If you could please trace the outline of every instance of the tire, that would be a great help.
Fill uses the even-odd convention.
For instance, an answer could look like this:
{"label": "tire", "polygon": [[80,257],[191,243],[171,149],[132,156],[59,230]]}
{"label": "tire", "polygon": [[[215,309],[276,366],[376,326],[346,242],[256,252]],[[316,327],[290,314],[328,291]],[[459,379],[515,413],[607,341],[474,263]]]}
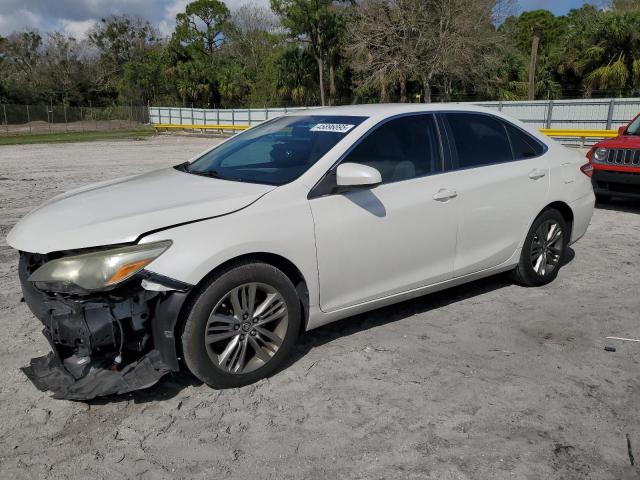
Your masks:
{"label": "tire", "polygon": [[181,338],[184,360],[191,373],[206,384],[215,388],[241,387],[255,382],[276,372],[293,348],[298,337],[301,325],[301,304],[293,283],[283,272],[271,265],[259,262],[245,262],[224,270],[204,284],[195,294],[189,304]]}
{"label": "tire", "polygon": [[[520,260],[516,268],[512,273],[512,279],[525,286],[540,286],[550,283],[557,277],[558,273],[564,262],[568,244],[570,231],[564,218],[560,212],[554,209],[544,210],[536,219],[527,234],[522,250]],[[551,232],[552,224],[560,229],[560,237],[553,242],[540,239],[545,236],[555,239],[558,231]]]}

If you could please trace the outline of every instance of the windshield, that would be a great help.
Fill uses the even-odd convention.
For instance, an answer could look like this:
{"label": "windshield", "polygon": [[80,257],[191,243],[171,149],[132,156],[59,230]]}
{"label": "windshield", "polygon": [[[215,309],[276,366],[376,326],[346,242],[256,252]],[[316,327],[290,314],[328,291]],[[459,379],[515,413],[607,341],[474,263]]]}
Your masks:
{"label": "windshield", "polygon": [[628,135],[640,135],[640,116],[639,116],[630,124],[625,133]]}
{"label": "windshield", "polygon": [[367,117],[311,115],[307,116],[284,116],[265,123],[236,136],[181,169],[190,173],[237,181],[281,185],[296,179],[341,140],[346,134],[363,121]]}

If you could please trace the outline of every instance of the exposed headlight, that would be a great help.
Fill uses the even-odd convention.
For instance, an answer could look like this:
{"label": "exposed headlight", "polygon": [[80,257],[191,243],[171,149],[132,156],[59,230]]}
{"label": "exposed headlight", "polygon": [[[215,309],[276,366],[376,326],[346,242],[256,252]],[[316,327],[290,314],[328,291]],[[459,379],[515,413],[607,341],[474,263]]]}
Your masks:
{"label": "exposed headlight", "polygon": [[607,158],[608,150],[609,149],[603,148],[599,148],[594,151],[593,156],[594,160],[598,162],[605,162]]}
{"label": "exposed headlight", "polygon": [[85,291],[107,290],[114,287],[128,279],[141,270],[168,249],[172,242],[168,240],[157,242],[123,247],[60,258],[48,262],[36,270],[28,279],[29,281],[42,284],[46,288],[55,291],[72,291],[78,287]]}

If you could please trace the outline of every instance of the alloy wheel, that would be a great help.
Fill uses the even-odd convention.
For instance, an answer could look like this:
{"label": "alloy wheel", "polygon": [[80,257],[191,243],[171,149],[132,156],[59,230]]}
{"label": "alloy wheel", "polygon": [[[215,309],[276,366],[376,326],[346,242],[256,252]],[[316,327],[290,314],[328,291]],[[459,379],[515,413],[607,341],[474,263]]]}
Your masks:
{"label": "alloy wheel", "polygon": [[271,360],[282,344],[288,327],[288,313],[286,303],[280,293],[270,285],[252,282],[243,284],[226,293],[214,308],[207,322],[204,341],[210,358],[219,369],[232,374],[244,374],[261,367]]}
{"label": "alloy wheel", "polygon": [[564,246],[563,232],[562,228],[558,222],[554,220],[547,220],[541,224],[536,231],[532,240],[531,251],[531,264],[535,272],[541,276],[546,276],[556,269],[561,260]]}

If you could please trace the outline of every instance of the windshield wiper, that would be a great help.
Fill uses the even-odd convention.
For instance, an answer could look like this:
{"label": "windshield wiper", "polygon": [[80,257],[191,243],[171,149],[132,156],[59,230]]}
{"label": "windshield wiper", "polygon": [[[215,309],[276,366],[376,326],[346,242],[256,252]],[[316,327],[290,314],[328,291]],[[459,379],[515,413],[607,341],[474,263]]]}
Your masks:
{"label": "windshield wiper", "polygon": [[210,178],[221,179],[226,179],[226,178],[220,175],[217,171],[213,170],[202,171],[190,170],[185,170],[189,173]]}

